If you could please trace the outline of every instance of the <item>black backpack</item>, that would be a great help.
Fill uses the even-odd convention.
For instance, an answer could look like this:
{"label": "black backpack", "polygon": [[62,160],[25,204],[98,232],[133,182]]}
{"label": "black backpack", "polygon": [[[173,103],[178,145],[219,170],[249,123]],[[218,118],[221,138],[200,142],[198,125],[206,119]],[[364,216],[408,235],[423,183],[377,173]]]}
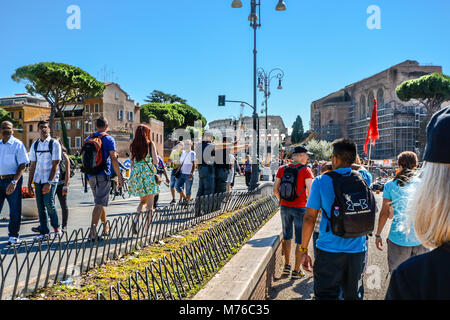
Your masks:
{"label": "black backpack", "polygon": [[[335,196],[335,199],[331,208],[331,212],[323,214],[331,225],[331,232],[337,236],[344,238],[354,238],[363,236],[372,233],[374,229],[376,211],[377,210],[375,197],[366,182],[357,171],[352,171],[349,176],[345,176],[333,171],[325,174],[332,178]],[[327,233],[329,230],[329,225],[327,225]]]}
{"label": "black backpack", "polygon": [[288,165],[285,166],[283,175],[281,179],[280,190],[280,198],[286,201],[295,201],[305,189],[306,187],[299,192],[297,192],[297,179],[299,172],[307,165],[296,166],[292,167]]}

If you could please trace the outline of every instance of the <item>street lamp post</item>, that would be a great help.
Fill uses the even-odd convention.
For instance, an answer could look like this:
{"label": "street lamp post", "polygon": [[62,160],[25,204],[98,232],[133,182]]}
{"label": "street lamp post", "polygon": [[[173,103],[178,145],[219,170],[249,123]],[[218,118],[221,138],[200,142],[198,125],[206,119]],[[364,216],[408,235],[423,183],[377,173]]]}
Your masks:
{"label": "street lamp post", "polygon": [[265,120],[266,138],[264,141],[265,147],[265,151],[266,149],[267,138],[268,132],[268,99],[270,98],[271,92],[270,90],[271,80],[278,79],[278,85],[277,89],[280,90],[282,89],[282,80],[284,77],[284,71],[279,68],[274,68],[268,73],[262,68],[258,68],[258,87],[260,91],[264,93],[265,103],[264,101],[265,109]]}
{"label": "street lamp post", "polygon": [[[259,27],[261,27],[260,21],[261,13],[261,0],[251,0],[251,9],[250,14],[248,19],[250,22],[250,27],[253,28],[254,37],[253,60],[253,104],[254,108],[253,113],[253,129],[255,133],[257,130],[257,122],[258,116],[256,111],[257,101],[257,51],[256,32]],[[255,190],[258,184],[259,158],[259,137],[255,137],[254,133],[253,143],[257,146],[257,151],[256,164],[255,161],[252,164],[252,173],[249,190]],[[279,0],[276,7],[276,11],[286,11],[286,6],[283,0]],[[242,0],[233,0],[232,4],[232,8],[242,8]],[[256,13],[258,8],[258,14]]]}

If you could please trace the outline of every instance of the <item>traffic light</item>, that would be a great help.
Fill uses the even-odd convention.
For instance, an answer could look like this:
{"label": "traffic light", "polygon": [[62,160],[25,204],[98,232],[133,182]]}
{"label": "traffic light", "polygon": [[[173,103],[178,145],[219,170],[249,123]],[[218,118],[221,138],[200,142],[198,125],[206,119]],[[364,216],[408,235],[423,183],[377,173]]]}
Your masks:
{"label": "traffic light", "polygon": [[218,98],[218,106],[225,106],[225,95],[219,95]]}

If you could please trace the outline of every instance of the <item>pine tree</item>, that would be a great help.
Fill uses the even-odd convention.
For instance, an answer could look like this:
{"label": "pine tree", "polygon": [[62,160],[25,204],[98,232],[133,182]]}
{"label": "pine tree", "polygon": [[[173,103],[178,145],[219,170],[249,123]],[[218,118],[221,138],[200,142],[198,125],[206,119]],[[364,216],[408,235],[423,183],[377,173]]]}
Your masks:
{"label": "pine tree", "polygon": [[293,129],[291,139],[292,143],[295,144],[300,142],[303,141],[305,133],[304,132],[303,122],[301,117],[302,116],[298,115],[293,125]]}

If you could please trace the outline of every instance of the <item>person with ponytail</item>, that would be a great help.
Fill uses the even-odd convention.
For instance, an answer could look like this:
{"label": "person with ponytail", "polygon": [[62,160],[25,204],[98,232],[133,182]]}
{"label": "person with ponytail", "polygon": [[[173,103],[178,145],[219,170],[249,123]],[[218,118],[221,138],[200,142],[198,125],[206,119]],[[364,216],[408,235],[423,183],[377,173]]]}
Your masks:
{"label": "person with ponytail", "polygon": [[[393,180],[386,183],[384,187],[383,196],[383,203],[379,218],[377,231],[375,237],[375,242],[377,249],[382,250],[383,243],[381,234],[389,216],[392,208],[393,210],[393,219],[389,235],[387,240],[388,262],[389,272],[391,273],[403,262],[413,256],[425,253],[427,250],[420,242],[415,235],[413,229],[405,224],[408,220],[407,213],[407,205],[413,191],[420,179],[416,176],[415,171],[418,165],[418,157],[414,152],[406,151],[398,155],[398,170]],[[407,230],[413,231],[408,233]]]}

